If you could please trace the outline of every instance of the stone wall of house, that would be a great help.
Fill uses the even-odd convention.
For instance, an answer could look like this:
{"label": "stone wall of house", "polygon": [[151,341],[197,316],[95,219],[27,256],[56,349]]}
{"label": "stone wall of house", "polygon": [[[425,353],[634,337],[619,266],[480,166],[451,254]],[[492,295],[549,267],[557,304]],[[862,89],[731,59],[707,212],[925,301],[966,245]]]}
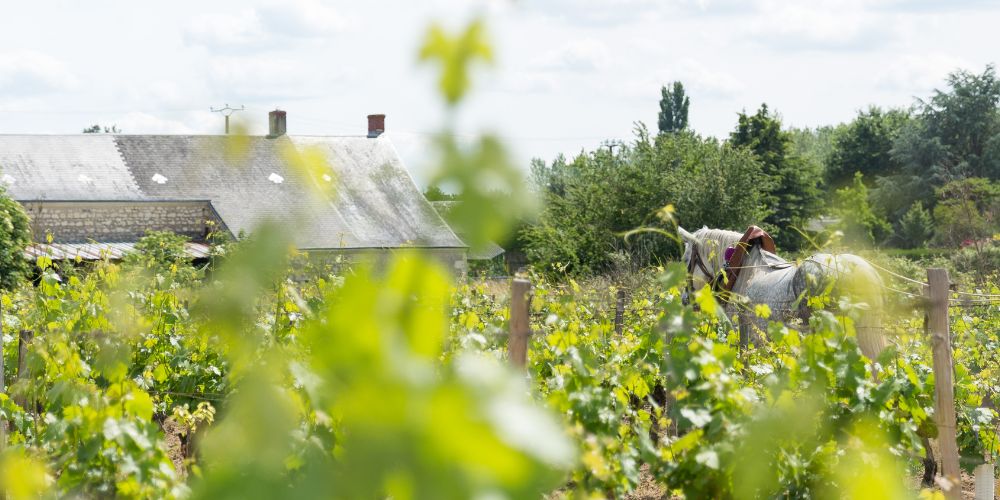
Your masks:
{"label": "stone wall of house", "polygon": [[134,242],[150,231],[171,231],[199,241],[206,236],[211,226],[221,227],[221,222],[208,202],[21,202],[30,218],[35,241],[45,242],[49,233],[55,243],[79,243],[91,241],[108,242]]}

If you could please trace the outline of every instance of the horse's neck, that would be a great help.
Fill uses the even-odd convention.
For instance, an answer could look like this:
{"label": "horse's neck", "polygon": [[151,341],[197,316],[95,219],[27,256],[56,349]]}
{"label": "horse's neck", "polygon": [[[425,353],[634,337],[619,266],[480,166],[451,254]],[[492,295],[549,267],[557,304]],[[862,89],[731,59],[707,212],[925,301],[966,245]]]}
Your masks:
{"label": "horse's neck", "polygon": [[725,262],[725,254],[727,248],[735,245],[743,235],[735,232],[723,230],[708,230],[700,236],[703,240],[701,247],[702,259],[713,273],[717,273],[723,269]]}
{"label": "horse's neck", "polygon": [[742,262],[738,271],[738,275],[733,287],[733,292],[740,293],[748,281],[752,278],[755,273],[767,271],[765,258],[760,246],[754,245]]}
{"label": "horse's neck", "polygon": [[766,264],[764,255],[760,246],[754,245],[744,260],[743,265],[746,266],[758,266]]}

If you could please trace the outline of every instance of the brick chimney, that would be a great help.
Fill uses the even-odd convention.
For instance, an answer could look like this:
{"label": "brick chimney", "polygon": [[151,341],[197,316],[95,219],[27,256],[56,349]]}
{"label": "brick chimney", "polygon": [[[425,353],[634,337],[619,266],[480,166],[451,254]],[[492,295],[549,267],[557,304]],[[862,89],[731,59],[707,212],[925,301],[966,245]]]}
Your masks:
{"label": "brick chimney", "polygon": [[368,131],[367,138],[378,138],[385,130],[385,114],[372,114],[367,116],[368,120]]}
{"label": "brick chimney", "polygon": [[286,112],[281,110],[276,109],[276,110],[269,112],[269,131],[268,138],[276,138],[286,134]]}

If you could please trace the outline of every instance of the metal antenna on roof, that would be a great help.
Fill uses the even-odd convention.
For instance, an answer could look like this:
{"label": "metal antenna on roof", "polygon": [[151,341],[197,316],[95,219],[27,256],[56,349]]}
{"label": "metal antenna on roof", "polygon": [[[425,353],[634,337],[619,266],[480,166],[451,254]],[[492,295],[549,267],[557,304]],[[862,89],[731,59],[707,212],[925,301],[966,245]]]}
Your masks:
{"label": "metal antenna on roof", "polygon": [[210,107],[210,112],[217,112],[222,113],[225,118],[225,134],[228,135],[230,131],[230,116],[234,113],[240,111],[244,111],[245,107],[242,105],[238,108],[234,108],[230,107],[227,102],[224,107],[217,109]]}
{"label": "metal antenna on roof", "polygon": [[620,140],[607,140],[603,141],[601,146],[609,149],[609,152],[613,157],[614,153],[614,148],[618,147],[619,148],[624,148],[625,144]]}

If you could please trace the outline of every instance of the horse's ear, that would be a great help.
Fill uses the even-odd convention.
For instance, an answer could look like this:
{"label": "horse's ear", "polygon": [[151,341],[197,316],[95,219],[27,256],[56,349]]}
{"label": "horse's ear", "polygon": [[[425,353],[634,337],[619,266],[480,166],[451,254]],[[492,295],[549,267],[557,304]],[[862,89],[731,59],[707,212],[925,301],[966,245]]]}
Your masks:
{"label": "horse's ear", "polygon": [[683,228],[679,226],[677,227],[678,233],[684,242],[690,242],[696,240],[695,236]]}

